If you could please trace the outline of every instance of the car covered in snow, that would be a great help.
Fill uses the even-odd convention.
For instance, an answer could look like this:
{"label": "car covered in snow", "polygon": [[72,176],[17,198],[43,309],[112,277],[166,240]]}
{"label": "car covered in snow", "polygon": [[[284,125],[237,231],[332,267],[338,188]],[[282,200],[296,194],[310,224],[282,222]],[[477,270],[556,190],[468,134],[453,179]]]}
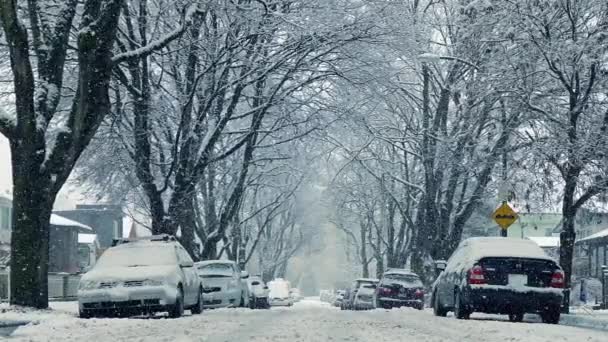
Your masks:
{"label": "car covered in snow", "polygon": [[193,314],[202,313],[202,284],[194,268],[193,261],[187,252],[173,236],[160,235],[144,238],[115,240],[115,246],[105,251],[92,269],[81,277],[79,285],[78,298],[80,317],[85,318],[102,315],[130,315],[168,311],[171,317],[180,317],[186,309],[190,309]]}
{"label": "car covered in snow", "polygon": [[420,310],[424,309],[424,286],[419,276],[411,271],[403,269],[389,269],[384,274],[377,287],[375,295],[375,303],[377,308],[383,308],[387,309],[404,306],[413,307]]}
{"label": "car covered in snow", "polygon": [[251,276],[247,281],[248,285],[250,298],[249,300],[250,304],[250,308],[255,309],[266,309],[270,307],[269,298],[269,288],[264,282],[262,278],[258,276]]}
{"label": "car covered in snow", "polygon": [[335,299],[332,306],[339,307],[342,305],[342,302],[344,299],[346,292],[345,290],[339,290],[336,292],[336,296]]}
{"label": "car covered in snow", "polygon": [[375,290],[379,281],[378,279],[364,278],[359,278],[354,281],[346,292],[340,308],[343,310],[349,310],[370,309],[374,307],[374,296]]}
{"label": "car covered in snow", "polygon": [[291,288],[290,291],[290,298],[294,304],[302,300],[302,298],[301,291],[297,288]]}
{"label": "car covered in snow", "polygon": [[293,302],[290,297],[290,291],[291,287],[289,281],[285,280],[281,278],[277,278],[269,282],[268,285],[270,292],[269,291],[270,305],[273,306],[292,306]]}
{"label": "car covered in snow", "polygon": [[250,277],[246,271],[242,271],[236,262],[225,260],[209,260],[196,263],[196,269],[202,281],[203,289],[203,304],[205,308],[240,307],[249,307],[249,292],[246,280]]}
{"label": "car covered in snow", "polygon": [[448,311],[453,311],[457,319],[468,319],[471,313],[478,312],[509,315],[511,321],[522,321],[525,313],[539,313],[544,323],[559,323],[564,287],[564,273],[554,259],[546,255],[542,249],[532,241],[501,237],[487,237],[485,238],[472,238],[462,241],[446,264],[438,264],[443,271],[433,284],[431,302],[436,316],[445,316]]}

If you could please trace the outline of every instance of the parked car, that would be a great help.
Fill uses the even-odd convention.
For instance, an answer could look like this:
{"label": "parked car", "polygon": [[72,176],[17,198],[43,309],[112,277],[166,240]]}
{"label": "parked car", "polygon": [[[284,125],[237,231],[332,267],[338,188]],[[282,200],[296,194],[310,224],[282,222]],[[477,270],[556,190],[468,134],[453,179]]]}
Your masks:
{"label": "parked car", "polygon": [[293,303],[290,297],[290,283],[282,278],[278,278],[269,282],[268,285],[270,291],[269,295],[270,301],[270,306],[292,306]]}
{"label": "parked car", "polygon": [[333,306],[338,307],[340,307],[342,304],[343,299],[344,301],[344,295],[345,297],[346,291],[344,290],[338,290],[336,293],[336,297],[333,303]]}
{"label": "parked car", "polygon": [[353,303],[353,310],[370,310],[375,308],[375,294],[377,287],[377,282],[375,283],[363,283],[359,288],[355,296]]}
{"label": "parked car", "polygon": [[293,303],[297,303],[297,302],[301,301],[302,298],[300,290],[297,288],[291,288],[290,291],[290,298]]}
{"label": "parked car", "polygon": [[248,278],[248,284],[250,297],[249,301],[251,309],[267,309],[270,307],[269,296],[269,289],[263,281],[260,276],[253,276]]}
{"label": "parked car", "polygon": [[[363,289],[362,297],[359,300],[359,307],[366,305],[363,303],[370,303],[373,307],[373,292],[375,291],[375,287],[379,281],[378,279],[363,278],[359,278],[352,283],[349,289],[347,289],[346,293],[342,302],[341,309],[346,310],[356,309],[355,306],[355,301],[360,290]],[[368,295],[371,291],[371,297],[368,299]],[[370,285],[366,287],[362,285]]]}
{"label": "parked car", "polygon": [[196,267],[198,274],[202,281],[203,289],[203,304],[205,308],[240,307],[249,307],[249,300],[250,298],[247,283],[243,281],[250,277],[246,271],[241,271],[239,267],[235,262],[226,260],[209,260],[196,263]]}
{"label": "parked car", "polygon": [[327,303],[332,303],[335,299],[335,297],[332,291],[330,290],[321,290],[320,293],[320,301]]}
{"label": "parked car", "polygon": [[168,311],[171,317],[181,317],[185,309],[190,309],[193,314],[199,314],[203,311],[202,286],[189,254],[174,237],[167,235],[161,235],[144,238],[115,240],[115,246],[105,251],[92,269],[83,275],[79,284],[78,297],[80,317],[85,318],[103,315],[132,315]]}
{"label": "parked car", "polygon": [[509,315],[509,321],[521,322],[525,313],[539,313],[543,322],[555,324],[559,322],[564,286],[564,273],[555,260],[545,254],[539,246],[530,240],[495,237],[493,238],[469,238],[460,244],[447,263],[438,263],[438,267],[444,269],[433,285],[431,302],[436,316],[445,316],[449,310],[454,312],[457,319],[468,319],[471,313],[478,312]]}
{"label": "parked car", "polygon": [[402,269],[391,269],[386,271],[380,281],[375,294],[375,303],[377,308],[382,308],[389,309],[395,307],[409,306],[421,310],[424,308],[424,286],[418,275],[410,271]]}

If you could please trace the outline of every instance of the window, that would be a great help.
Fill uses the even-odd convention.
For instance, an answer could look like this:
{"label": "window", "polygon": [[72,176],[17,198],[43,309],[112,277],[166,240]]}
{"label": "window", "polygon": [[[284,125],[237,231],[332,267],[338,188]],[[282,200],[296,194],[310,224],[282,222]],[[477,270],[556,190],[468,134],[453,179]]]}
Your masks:
{"label": "window", "polygon": [[113,238],[122,238],[122,235],[120,231],[119,230],[119,225],[117,221],[113,221]]}
{"label": "window", "polygon": [[10,230],[11,224],[11,208],[7,207],[0,207],[0,230]]}

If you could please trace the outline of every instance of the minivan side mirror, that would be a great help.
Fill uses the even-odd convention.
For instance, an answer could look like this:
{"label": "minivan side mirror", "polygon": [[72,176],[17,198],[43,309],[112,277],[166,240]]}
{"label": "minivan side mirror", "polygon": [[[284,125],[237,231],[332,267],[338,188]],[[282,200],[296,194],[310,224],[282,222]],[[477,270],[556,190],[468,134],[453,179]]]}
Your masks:
{"label": "minivan side mirror", "polygon": [[435,263],[435,269],[438,271],[444,271],[446,269],[447,263],[445,260],[437,260],[433,263]]}

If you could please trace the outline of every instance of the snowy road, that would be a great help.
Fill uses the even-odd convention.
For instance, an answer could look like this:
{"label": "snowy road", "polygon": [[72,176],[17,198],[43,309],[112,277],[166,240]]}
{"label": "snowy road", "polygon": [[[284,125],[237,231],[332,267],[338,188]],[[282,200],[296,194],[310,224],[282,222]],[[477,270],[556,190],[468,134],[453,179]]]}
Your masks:
{"label": "snowy road", "polygon": [[42,314],[17,313],[10,311],[2,313],[3,318],[21,319],[27,316],[31,319],[37,319],[39,323],[19,328],[10,341],[85,341],[89,342],[122,341],[202,341],[217,342],[308,341],[313,342],[332,341],[369,342],[396,341],[524,341],[528,342],[545,341],[551,342],[566,341],[606,341],[606,332],[563,326],[548,325],[539,323],[511,323],[486,316],[473,316],[470,321],[460,321],[453,318],[437,318],[428,310],[422,312],[411,309],[405,309],[389,311],[381,310],[362,312],[341,311],[316,301],[304,301],[291,308],[280,308],[263,311],[255,311],[243,309],[227,309],[207,311],[202,316],[189,316],[174,320],[162,318],[150,319],[100,319],[82,320],[75,317],[76,303],[54,303],[54,311]]}

